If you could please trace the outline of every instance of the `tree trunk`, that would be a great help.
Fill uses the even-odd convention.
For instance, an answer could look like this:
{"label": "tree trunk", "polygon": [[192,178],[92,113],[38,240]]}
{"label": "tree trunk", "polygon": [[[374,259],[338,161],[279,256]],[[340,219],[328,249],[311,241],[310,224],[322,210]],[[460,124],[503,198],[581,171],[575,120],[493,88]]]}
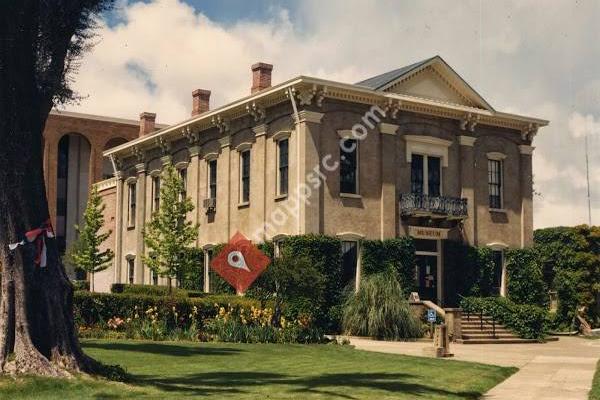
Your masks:
{"label": "tree trunk", "polygon": [[15,7],[25,4],[30,7],[15,13],[2,15],[0,31],[0,263],[2,267],[0,309],[0,372],[61,376],[69,375],[71,371],[96,372],[100,365],[81,351],[73,316],[73,289],[60,259],[55,239],[46,239],[48,261],[46,269],[34,264],[36,252],[35,245],[24,245],[11,252],[7,245],[21,240],[27,231],[40,227],[48,218],[49,214],[42,168],[42,132],[52,104],[51,98],[40,95],[40,85],[36,78],[36,60],[38,55],[32,45],[36,40],[38,30],[29,26],[37,17],[36,2],[10,3]]}

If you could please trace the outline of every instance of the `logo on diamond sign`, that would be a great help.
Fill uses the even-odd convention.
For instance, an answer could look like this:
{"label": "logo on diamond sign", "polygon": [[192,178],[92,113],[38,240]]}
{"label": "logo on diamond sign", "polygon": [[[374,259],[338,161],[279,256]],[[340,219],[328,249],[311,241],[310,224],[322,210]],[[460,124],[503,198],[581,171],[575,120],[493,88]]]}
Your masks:
{"label": "logo on diamond sign", "polygon": [[230,240],[220,252],[211,262],[211,268],[230,284],[235,289],[237,293],[244,293],[256,279],[266,268],[270,264],[270,259],[255,246],[242,234],[237,232]]}

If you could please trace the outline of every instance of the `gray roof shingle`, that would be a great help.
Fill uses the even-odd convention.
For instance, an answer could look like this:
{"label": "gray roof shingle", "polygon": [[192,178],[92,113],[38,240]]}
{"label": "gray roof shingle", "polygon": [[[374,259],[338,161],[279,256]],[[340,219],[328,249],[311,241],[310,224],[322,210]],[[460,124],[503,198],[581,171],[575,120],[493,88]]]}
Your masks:
{"label": "gray roof shingle", "polygon": [[438,56],[435,56],[407,66],[406,66],[390,71],[384,73],[367,79],[354,84],[365,87],[369,88],[373,90],[378,90],[386,85],[391,82],[399,78],[413,70],[425,64],[433,59]]}

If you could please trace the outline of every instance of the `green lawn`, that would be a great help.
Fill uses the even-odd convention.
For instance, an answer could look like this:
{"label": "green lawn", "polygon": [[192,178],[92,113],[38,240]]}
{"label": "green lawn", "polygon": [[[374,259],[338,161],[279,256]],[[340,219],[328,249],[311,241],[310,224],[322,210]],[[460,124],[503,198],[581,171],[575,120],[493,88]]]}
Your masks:
{"label": "green lawn", "polygon": [[84,344],[85,350],[92,356],[108,364],[120,364],[135,378],[133,383],[123,384],[88,378],[62,380],[39,378],[0,378],[0,398],[21,399],[97,399],[148,398],[282,399],[474,399],[512,374],[516,369],[469,363],[359,351],[347,346],[323,345],[275,345],[208,343],[175,343],[87,340]]}
{"label": "green lawn", "polygon": [[596,370],[592,385],[592,388],[589,395],[589,400],[600,400],[600,361],[598,361]]}

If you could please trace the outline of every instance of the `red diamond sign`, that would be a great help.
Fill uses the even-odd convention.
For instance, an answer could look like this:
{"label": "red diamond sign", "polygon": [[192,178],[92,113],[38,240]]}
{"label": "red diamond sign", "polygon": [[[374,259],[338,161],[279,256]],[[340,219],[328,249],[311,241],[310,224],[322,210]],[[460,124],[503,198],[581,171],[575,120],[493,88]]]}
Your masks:
{"label": "red diamond sign", "polygon": [[248,240],[243,234],[237,232],[230,240],[221,251],[211,262],[210,266],[216,272],[232,286],[235,288],[237,293],[244,293],[256,279],[266,268],[270,264],[270,259]]}

